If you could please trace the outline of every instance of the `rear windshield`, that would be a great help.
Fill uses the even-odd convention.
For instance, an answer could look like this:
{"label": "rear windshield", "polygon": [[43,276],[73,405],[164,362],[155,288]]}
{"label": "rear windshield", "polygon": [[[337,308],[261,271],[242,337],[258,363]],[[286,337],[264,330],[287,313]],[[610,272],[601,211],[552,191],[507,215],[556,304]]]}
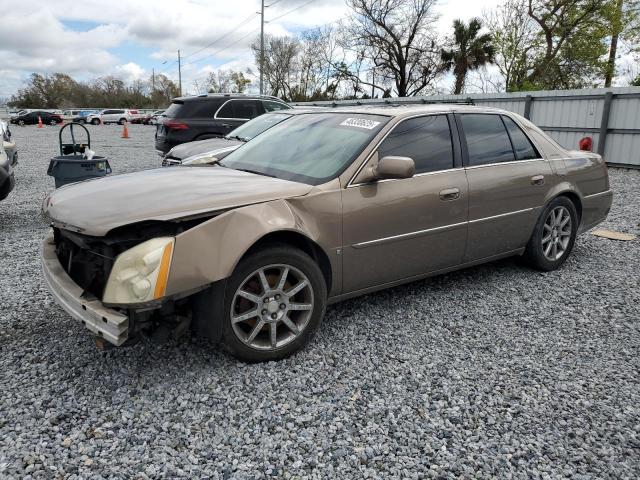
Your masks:
{"label": "rear windshield", "polygon": [[213,118],[215,113],[222,103],[221,99],[203,98],[199,98],[195,100],[174,102],[173,102],[168,109],[164,112],[164,116],[171,118]]}

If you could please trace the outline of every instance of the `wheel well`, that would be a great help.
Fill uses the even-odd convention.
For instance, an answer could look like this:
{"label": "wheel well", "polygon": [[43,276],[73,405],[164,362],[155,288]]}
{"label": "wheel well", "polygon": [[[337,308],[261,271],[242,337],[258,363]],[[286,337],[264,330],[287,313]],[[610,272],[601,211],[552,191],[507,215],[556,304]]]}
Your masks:
{"label": "wheel well", "polygon": [[561,194],[557,196],[562,196],[566,197],[573,203],[577,213],[578,217],[578,223],[580,223],[582,215],[582,205],[579,196],[573,192],[564,192]]}
{"label": "wheel well", "polygon": [[270,233],[261,238],[249,248],[243,257],[247,256],[258,250],[270,245],[277,244],[286,244],[303,251],[309,255],[319,266],[325,279],[327,287],[327,292],[331,292],[332,278],[332,270],[330,261],[327,255],[319,245],[307,237],[297,232],[289,231],[279,231]]}

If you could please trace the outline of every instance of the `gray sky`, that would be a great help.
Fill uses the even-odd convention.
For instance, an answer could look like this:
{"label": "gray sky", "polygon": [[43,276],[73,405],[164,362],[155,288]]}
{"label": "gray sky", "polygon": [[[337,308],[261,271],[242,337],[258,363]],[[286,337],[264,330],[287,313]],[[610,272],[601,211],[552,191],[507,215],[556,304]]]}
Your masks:
{"label": "gray sky", "polygon": [[[183,77],[184,90],[192,90],[193,80],[205,77],[208,71],[219,68],[243,68],[254,65],[249,45],[259,32],[259,0],[139,0],[133,1],[79,0],[3,0],[0,34],[0,97],[8,97],[20,87],[31,72],[47,73],[64,72],[82,80],[108,74],[116,75],[128,81],[149,76],[153,68],[177,80],[176,51],[179,47],[184,58]],[[343,0],[270,0],[265,17],[267,21],[266,32],[279,35],[294,34],[302,30],[336,21],[344,17],[348,11]],[[440,2],[436,10],[440,15],[438,30],[448,33],[453,18],[468,19],[482,14],[482,10],[495,6],[496,2],[487,0],[449,0]],[[202,48],[212,43],[211,48]]]}

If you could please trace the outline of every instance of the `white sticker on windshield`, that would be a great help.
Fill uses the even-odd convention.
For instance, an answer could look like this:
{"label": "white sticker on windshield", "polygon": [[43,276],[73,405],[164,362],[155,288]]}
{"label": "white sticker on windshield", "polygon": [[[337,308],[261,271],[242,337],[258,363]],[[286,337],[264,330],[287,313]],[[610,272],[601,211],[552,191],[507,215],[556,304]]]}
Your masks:
{"label": "white sticker on windshield", "polygon": [[345,126],[362,128],[366,129],[371,130],[378,126],[380,122],[367,119],[359,118],[348,118],[339,124],[342,126]]}

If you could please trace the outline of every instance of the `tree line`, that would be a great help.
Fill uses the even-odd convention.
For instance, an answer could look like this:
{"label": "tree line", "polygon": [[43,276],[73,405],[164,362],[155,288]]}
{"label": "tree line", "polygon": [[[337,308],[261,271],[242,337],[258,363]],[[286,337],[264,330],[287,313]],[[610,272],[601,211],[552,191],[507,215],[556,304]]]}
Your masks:
{"label": "tree line", "polygon": [[156,108],[165,107],[170,103],[171,99],[179,95],[179,88],[171,79],[161,74],[147,80],[137,80],[127,84],[122,80],[113,76],[104,76],[88,82],[81,82],[64,73],[55,73],[51,75],[44,75],[37,73],[32,73],[26,87],[18,91],[7,103],[10,107],[60,109],[75,107],[102,107],[115,106],[123,108]]}
{"label": "tree line", "polygon": [[[640,84],[640,72],[620,72],[616,60],[622,55],[640,55],[640,0],[506,0],[494,9],[468,22],[454,20],[450,34],[444,38],[436,33],[436,0],[346,0],[351,14],[341,21],[302,32],[295,36],[265,36],[264,56],[258,38],[250,45],[259,74],[262,70],[267,93],[289,101],[325,100],[420,95],[445,92],[443,85],[447,74],[453,74],[453,94],[468,91],[515,91],[610,86],[614,77],[621,73],[638,75],[630,84]],[[27,108],[61,108],[84,105],[152,108],[164,106],[179,93],[176,84],[163,75],[126,84],[113,76],[102,77],[90,82],[78,82],[62,72],[47,76],[33,73],[26,87],[11,98],[9,105]],[[196,92],[245,92],[251,84],[252,71],[217,70],[192,85]]]}

